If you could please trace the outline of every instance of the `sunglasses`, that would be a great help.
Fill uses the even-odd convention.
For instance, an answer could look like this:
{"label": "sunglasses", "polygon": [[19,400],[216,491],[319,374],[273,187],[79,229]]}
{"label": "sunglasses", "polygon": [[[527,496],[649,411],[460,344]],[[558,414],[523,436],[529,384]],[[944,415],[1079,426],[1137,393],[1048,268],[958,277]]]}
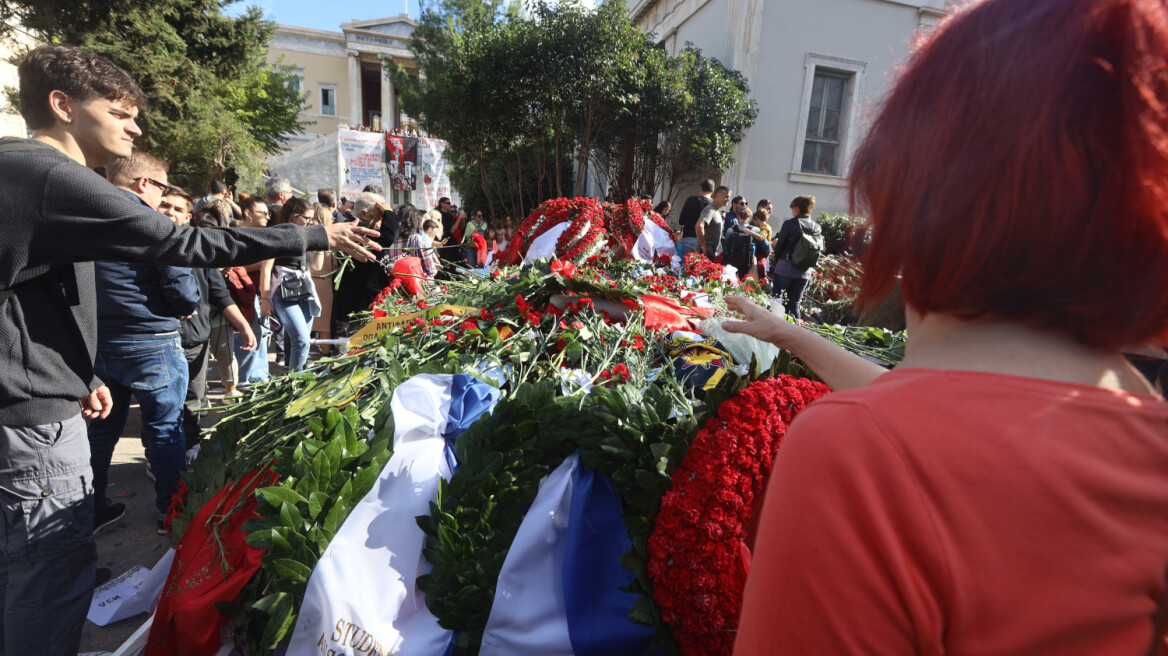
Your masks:
{"label": "sunglasses", "polygon": [[163,195],[171,195],[175,190],[175,188],[169,184],[163,183],[152,178],[143,176],[135,180],[139,180],[143,179],[163,190]]}

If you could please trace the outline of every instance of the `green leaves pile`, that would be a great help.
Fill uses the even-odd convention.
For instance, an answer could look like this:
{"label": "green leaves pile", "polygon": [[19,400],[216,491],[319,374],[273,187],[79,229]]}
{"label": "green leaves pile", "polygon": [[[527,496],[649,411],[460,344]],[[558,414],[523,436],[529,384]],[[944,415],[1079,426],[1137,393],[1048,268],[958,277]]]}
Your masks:
{"label": "green leaves pile", "polygon": [[393,422],[385,422],[367,439],[360,432],[364,424],[355,407],[350,405],[343,413],[334,408],[308,420],[310,436],[294,444],[277,449],[274,471],[283,479],[282,485],[257,490],[260,517],[245,524],[248,544],[266,550],[261,570],[240,597],[255,600],[244,604],[237,618],[237,635],[245,635],[253,650],[273,650],[289,633],[296,619],[312,570],[353,508],[372,488],[391,455]]}

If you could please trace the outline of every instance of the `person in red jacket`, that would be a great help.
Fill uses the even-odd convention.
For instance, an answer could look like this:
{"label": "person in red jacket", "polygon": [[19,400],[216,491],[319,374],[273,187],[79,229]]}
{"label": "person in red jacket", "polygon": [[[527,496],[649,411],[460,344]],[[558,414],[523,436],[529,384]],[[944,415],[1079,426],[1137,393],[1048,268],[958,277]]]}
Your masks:
{"label": "person in red jacket", "polygon": [[899,285],[907,306],[909,340],[903,364],[888,373],[740,298],[730,302],[747,320],[724,326],[790,349],[835,389],[794,420],[780,450],[767,489],[735,647],[735,654],[1045,654],[1155,654],[1163,652],[1168,562],[1168,406],[1120,354],[1124,346],[1164,342],[1168,332],[1168,5],[1160,0],[986,0],[958,9],[917,47],[852,164],[853,210],[867,215],[873,228],[860,299],[871,305]]}

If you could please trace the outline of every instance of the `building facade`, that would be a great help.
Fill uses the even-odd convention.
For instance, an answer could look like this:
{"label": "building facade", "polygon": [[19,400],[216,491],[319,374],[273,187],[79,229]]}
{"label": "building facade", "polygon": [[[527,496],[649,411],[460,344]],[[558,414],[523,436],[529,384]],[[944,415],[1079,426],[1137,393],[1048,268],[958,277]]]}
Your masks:
{"label": "building facade", "polygon": [[[735,163],[721,175],[721,182],[753,204],[763,197],[774,201],[777,218],[785,214],[790,198],[808,193],[817,197],[817,211],[844,212],[848,205],[848,177],[851,160],[883,95],[889,90],[897,66],[907,57],[909,45],[918,32],[934,25],[946,14],[948,0],[633,0],[630,10],[633,21],[644,31],[656,34],[660,45],[673,55],[690,43],[746,76],[759,109],[758,119],[735,150]],[[696,180],[679,189],[663,190],[662,197],[683,198],[696,192]]]}
{"label": "building facade", "polygon": [[339,129],[363,127],[380,131],[400,127],[403,123],[395,88],[382,63],[387,60],[403,65],[407,70],[416,71],[413,57],[407,47],[416,22],[403,13],[393,17],[341,23],[339,32],[325,30],[279,25],[268,51],[268,62],[290,66],[298,73],[301,91],[306,94],[306,106],[299,118],[310,123],[303,134],[290,136],[289,144],[293,146],[324,135],[335,134]]}

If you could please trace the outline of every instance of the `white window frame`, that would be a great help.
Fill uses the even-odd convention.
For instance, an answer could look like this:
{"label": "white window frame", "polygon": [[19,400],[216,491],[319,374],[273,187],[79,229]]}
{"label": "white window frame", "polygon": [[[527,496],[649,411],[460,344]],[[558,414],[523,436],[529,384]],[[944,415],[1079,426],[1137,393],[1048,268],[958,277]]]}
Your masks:
{"label": "white window frame", "polygon": [[[858,140],[854,132],[858,125],[868,64],[864,62],[826,55],[807,53],[805,57],[805,76],[796,135],[795,147],[788,182],[841,187],[847,187],[851,163]],[[806,135],[814,78],[819,67],[834,73],[841,73],[851,76],[845,94],[840,137],[840,174],[835,176],[801,171],[806,141]]]}
{"label": "white window frame", "polygon": [[[318,85],[318,101],[319,115],[322,116],[336,117],[338,113],[338,102],[337,85],[330,83],[322,83]],[[331,91],[333,100],[332,109],[332,113],[326,113],[325,106],[323,97],[325,89]]]}

